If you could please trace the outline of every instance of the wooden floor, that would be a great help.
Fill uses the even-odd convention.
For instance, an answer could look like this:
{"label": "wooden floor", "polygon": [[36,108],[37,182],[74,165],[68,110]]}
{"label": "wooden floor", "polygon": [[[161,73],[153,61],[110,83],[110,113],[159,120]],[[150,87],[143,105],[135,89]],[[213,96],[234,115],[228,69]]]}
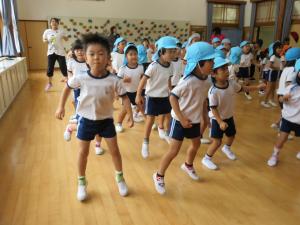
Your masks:
{"label": "wooden floor", "polygon": [[[243,95],[237,96],[236,119],[238,134],[233,148],[239,159],[233,162],[225,158],[220,151],[213,160],[220,166],[220,171],[209,171],[203,168],[200,161],[208,146],[201,146],[195,162],[195,167],[201,177],[201,182],[192,181],[179,168],[184,159],[188,142],[185,142],[179,155],[171,165],[166,175],[167,195],[161,196],[155,192],[152,180],[152,174],[158,166],[161,156],[168,148],[167,144],[159,139],[156,131],[152,134],[150,147],[152,152],[149,160],[143,160],[140,154],[143,125],[139,124],[119,136],[119,143],[123,159],[125,176],[130,189],[130,196],[123,198],[119,196],[114,180],[114,172],[110,156],[107,152],[102,156],[97,156],[91,150],[87,171],[89,200],[83,204],[76,200],[76,172],[77,142],[75,138],[68,143],[63,140],[63,133],[67,119],[60,121],[53,118],[62,87],[60,75],[56,73],[54,87],[50,93],[44,93],[45,79],[44,72],[30,73],[30,78],[0,122],[0,225],[103,225],[157,225],[197,225],[300,225],[300,161],[295,157],[300,148],[300,139],[288,141],[280,157],[280,164],[275,168],[267,167],[266,161],[270,155],[277,134],[269,125],[278,118],[279,109],[265,109],[259,106],[259,98],[255,93],[253,102],[246,101]],[[68,103],[66,119],[72,114],[71,103]]]}

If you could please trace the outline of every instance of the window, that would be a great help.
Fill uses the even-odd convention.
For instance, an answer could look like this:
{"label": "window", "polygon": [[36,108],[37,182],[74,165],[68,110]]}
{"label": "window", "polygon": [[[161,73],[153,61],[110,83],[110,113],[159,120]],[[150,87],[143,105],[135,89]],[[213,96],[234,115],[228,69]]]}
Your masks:
{"label": "window", "polygon": [[293,15],[292,19],[295,20],[300,20],[300,0],[295,0],[294,3],[293,11]]}
{"label": "window", "polygon": [[256,20],[256,24],[263,23],[274,23],[275,21],[276,5],[274,0],[272,1],[266,1],[257,3]]}
{"label": "window", "polygon": [[239,5],[229,4],[213,4],[213,14],[212,23],[215,24],[229,25],[238,26],[239,24]]}

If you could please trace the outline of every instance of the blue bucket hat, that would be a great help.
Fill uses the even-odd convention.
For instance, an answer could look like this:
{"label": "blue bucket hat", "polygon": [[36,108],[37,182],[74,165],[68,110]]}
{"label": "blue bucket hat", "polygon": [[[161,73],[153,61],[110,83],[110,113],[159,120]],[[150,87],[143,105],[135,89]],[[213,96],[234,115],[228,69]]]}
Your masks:
{"label": "blue bucket hat", "polygon": [[300,60],[299,58],[296,62],[295,67],[295,72],[297,72],[297,74],[300,70]]}
{"label": "blue bucket hat", "polygon": [[174,37],[169,36],[165,36],[163,37],[162,37],[155,43],[157,47],[157,51],[155,53],[152,58],[153,61],[157,61],[159,58],[158,52],[163,48],[168,49],[173,49],[177,48],[176,42],[176,38]]}
{"label": "blue bucket hat", "polygon": [[217,37],[216,37],[212,39],[212,43],[221,42],[221,40]]}
{"label": "blue bucket hat", "polygon": [[214,64],[213,69],[216,69],[230,63],[229,60],[227,60],[221,57],[216,57],[214,60]]}
{"label": "blue bucket hat", "polygon": [[221,57],[225,59],[226,57],[225,53],[221,50],[225,49],[224,45],[222,45],[218,46],[215,50],[215,57]]}
{"label": "blue bucket hat", "polygon": [[145,46],[143,45],[138,45],[137,48],[138,54],[138,58],[139,64],[147,63],[148,59],[147,58],[147,50]]}
{"label": "blue bucket hat", "polygon": [[291,61],[296,60],[300,58],[300,49],[299,47],[296,47],[288,49],[287,53],[286,51],[285,57],[286,61]]}
{"label": "blue bucket hat", "polygon": [[231,43],[230,39],[226,38],[224,39],[223,39],[221,43],[224,44],[231,44]]}
{"label": "blue bucket hat", "polygon": [[269,57],[270,57],[275,54],[274,53],[273,49],[274,43],[271,43],[268,48],[268,50],[269,54],[268,52]]}
{"label": "blue bucket hat", "polygon": [[135,48],[135,49],[138,53],[138,50],[135,44],[131,42],[129,42],[124,49],[124,54],[123,65],[127,65],[128,61],[127,63],[126,55],[128,51],[129,48]]}
{"label": "blue bucket hat", "polygon": [[215,55],[214,47],[206,42],[197,42],[195,43],[194,43],[187,49],[186,58],[187,63],[184,71],[184,75],[185,77],[189,76],[196,67],[199,62],[200,61],[205,60],[209,60],[214,59]]}
{"label": "blue bucket hat", "polygon": [[242,49],[240,47],[236,46],[236,47],[231,48],[229,56],[229,59],[231,64],[240,64],[240,61],[242,53]]}
{"label": "blue bucket hat", "polygon": [[242,48],[247,45],[250,44],[249,41],[242,41],[240,44],[240,48]]}
{"label": "blue bucket hat", "polygon": [[120,37],[115,40],[114,45],[113,52],[117,52],[118,49],[118,45],[122,42],[126,40],[122,37]]}

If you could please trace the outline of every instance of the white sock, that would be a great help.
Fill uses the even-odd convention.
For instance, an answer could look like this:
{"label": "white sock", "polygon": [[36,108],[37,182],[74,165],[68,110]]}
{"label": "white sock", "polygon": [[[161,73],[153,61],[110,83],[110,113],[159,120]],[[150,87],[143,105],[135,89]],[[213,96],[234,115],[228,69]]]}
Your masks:
{"label": "white sock", "polygon": [[230,149],[231,146],[225,144],[223,147],[227,150],[231,150]]}
{"label": "white sock", "polygon": [[273,155],[276,156],[278,156],[279,152],[281,152],[279,151],[281,150],[276,147],[274,147],[273,151]]}
{"label": "white sock", "polygon": [[207,155],[206,153],[204,158],[210,160],[212,159],[212,157]]}

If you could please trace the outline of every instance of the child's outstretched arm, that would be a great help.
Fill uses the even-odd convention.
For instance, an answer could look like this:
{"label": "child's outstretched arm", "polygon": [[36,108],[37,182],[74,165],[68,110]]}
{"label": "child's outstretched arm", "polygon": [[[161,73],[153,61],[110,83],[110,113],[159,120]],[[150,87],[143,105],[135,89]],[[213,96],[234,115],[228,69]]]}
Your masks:
{"label": "child's outstretched arm", "polygon": [[122,96],[122,100],[124,109],[125,109],[128,116],[129,116],[129,121],[128,119],[129,126],[130,128],[134,126],[134,123],[132,110],[130,101],[127,95],[123,95],[125,96]]}
{"label": "child's outstretched arm", "polygon": [[266,89],[266,85],[267,84],[263,83],[255,86],[251,85],[253,86],[242,86],[242,91],[247,92],[255,91],[258,90],[262,90]]}
{"label": "child's outstretched arm", "polygon": [[144,104],[144,100],[142,96],[142,92],[146,84],[148,77],[144,75],[141,79],[138,87],[136,98],[136,100],[135,100],[137,105],[142,105]]}
{"label": "child's outstretched arm", "polygon": [[228,125],[227,123],[223,121],[220,115],[216,106],[215,107],[211,107],[211,110],[220,127],[221,130],[225,131],[227,129]]}
{"label": "child's outstretched arm", "polygon": [[60,98],[58,107],[55,113],[55,117],[58,119],[62,120],[65,114],[65,105],[68,97],[71,91],[71,90],[68,86],[67,84],[63,90],[62,94]]}
{"label": "child's outstretched arm", "polygon": [[181,125],[185,128],[191,128],[192,126],[192,125],[191,121],[184,116],[181,111],[179,105],[178,98],[174,95],[171,94],[169,100],[170,98],[170,103],[176,115],[180,121]]}

